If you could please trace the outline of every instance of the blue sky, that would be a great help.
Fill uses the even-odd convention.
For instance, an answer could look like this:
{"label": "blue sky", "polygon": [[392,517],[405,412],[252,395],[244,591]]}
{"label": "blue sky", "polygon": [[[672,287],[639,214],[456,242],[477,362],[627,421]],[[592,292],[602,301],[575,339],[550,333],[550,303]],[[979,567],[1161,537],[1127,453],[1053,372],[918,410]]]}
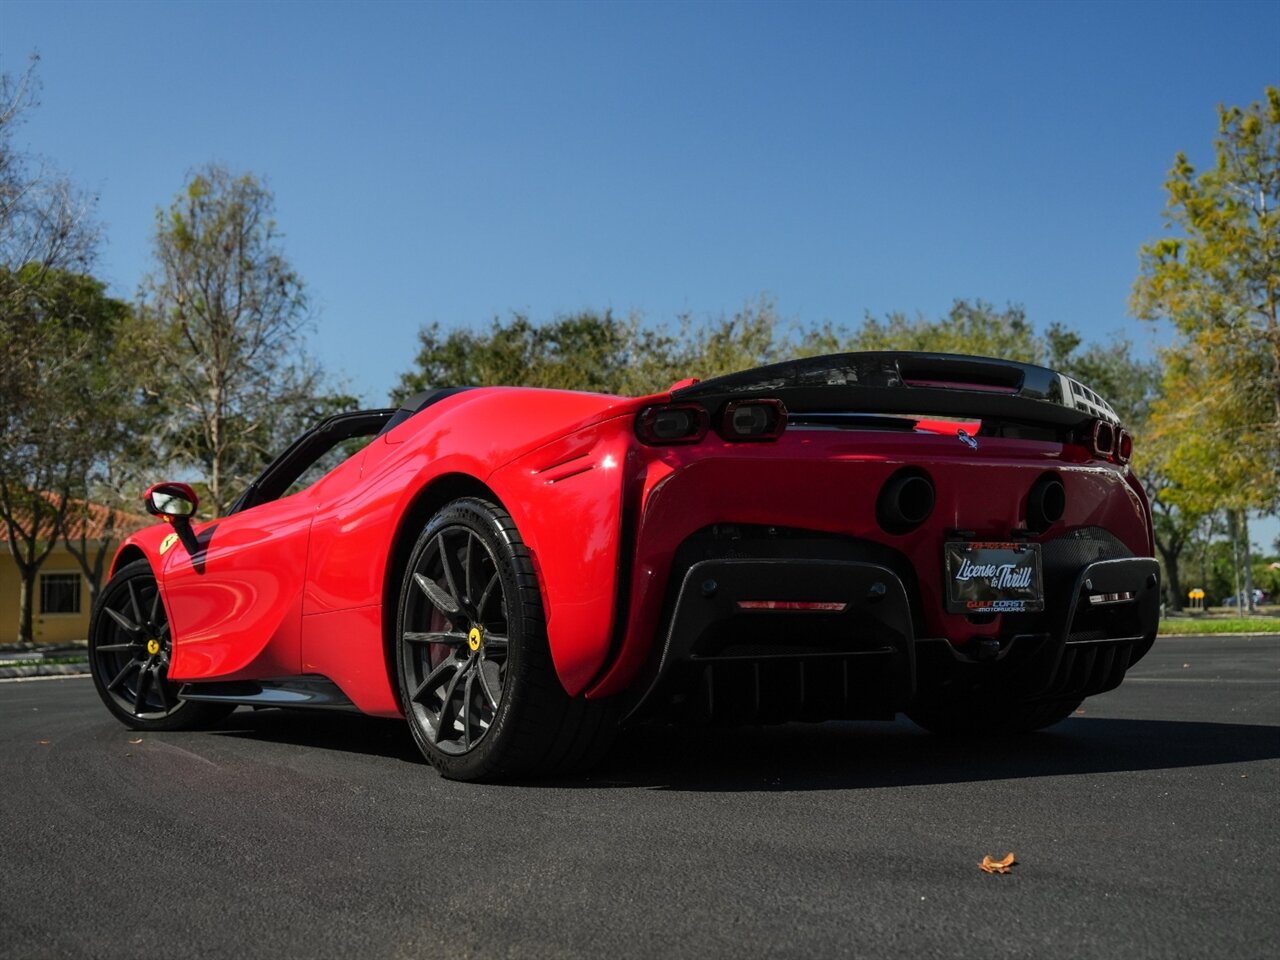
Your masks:
{"label": "blue sky", "polygon": [[89,3],[0,1],[0,69],[16,73],[33,50],[41,53],[42,102],[18,137],[97,195],[105,240],[99,270],[119,295],[132,295],[148,266],[155,209],[169,202],[191,169],[214,160],[264,176],[274,191],[287,253],[308,284],[317,312],[310,350],[354,391],[379,404],[412,358],[421,324],[476,325],[518,309],[539,320],[582,308],[640,311],[652,322],[715,317],[768,292],[783,315],[803,323],[856,322],[868,311],[942,314],[957,296],[1023,304],[1038,327],[1057,320],[1100,340],[1120,331],[1149,348],[1155,333],[1125,314],[1138,246],[1161,231],[1162,183],[1176,150],[1207,161],[1219,103],[1247,104],[1280,79],[1280,3],[469,3]]}

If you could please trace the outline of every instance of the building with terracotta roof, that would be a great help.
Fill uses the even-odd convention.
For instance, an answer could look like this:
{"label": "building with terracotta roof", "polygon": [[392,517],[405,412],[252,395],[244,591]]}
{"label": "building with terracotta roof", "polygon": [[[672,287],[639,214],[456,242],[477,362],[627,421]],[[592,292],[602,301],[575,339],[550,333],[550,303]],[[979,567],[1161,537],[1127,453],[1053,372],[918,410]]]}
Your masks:
{"label": "building with terracotta roof", "polygon": [[[87,639],[91,602],[90,585],[82,567],[63,537],[59,538],[37,573],[32,599],[32,632],[35,643],[69,643]],[[67,524],[69,537],[80,549],[82,544],[91,563],[108,537],[106,556],[103,563],[103,577],[118,543],[130,533],[155,521],[150,517],[111,510],[99,504],[74,501]],[[0,645],[18,641],[22,574],[10,550],[9,535],[4,524],[0,522]]]}

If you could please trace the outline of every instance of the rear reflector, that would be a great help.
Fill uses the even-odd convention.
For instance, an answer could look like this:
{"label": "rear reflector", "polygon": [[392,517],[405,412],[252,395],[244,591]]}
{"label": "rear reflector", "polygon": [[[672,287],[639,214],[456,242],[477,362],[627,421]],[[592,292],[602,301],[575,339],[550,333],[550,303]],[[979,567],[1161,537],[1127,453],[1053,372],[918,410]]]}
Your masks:
{"label": "rear reflector", "polygon": [[810,612],[843,612],[849,604],[842,602],[819,602],[797,601],[763,600],[739,600],[736,605],[741,609],[755,611]]}
{"label": "rear reflector", "polygon": [[1136,595],[1132,592],[1116,592],[1118,593],[1096,594],[1089,595],[1089,600],[1092,606],[1097,606],[1128,602],[1133,601]]}

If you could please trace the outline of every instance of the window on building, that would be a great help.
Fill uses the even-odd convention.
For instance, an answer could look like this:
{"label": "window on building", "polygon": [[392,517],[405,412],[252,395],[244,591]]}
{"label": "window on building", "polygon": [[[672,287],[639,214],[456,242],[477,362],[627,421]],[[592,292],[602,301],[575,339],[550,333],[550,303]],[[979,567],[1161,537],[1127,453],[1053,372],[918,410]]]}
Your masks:
{"label": "window on building", "polygon": [[81,578],[79,573],[50,573],[40,575],[40,614],[78,614],[81,610]]}

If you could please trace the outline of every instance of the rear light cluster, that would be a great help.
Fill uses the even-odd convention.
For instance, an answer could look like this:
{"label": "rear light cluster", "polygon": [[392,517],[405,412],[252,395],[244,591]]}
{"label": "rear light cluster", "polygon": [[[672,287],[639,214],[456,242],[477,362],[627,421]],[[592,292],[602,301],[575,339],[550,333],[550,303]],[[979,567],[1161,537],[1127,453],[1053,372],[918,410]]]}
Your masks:
{"label": "rear light cluster", "polygon": [[1090,447],[1095,456],[1113,461],[1119,464],[1128,464],[1131,458],[1133,445],[1132,436],[1125,430],[1100,419],[1094,423],[1090,437]]}
{"label": "rear light cluster", "polygon": [[673,405],[645,407],[639,414],[636,423],[636,434],[642,442],[652,445],[663,445],[696,443],[704,438],[708,430],[709,418],[706,410],[697,404],[673,404]]}
{"label": "rear light cluster", "polygon": [[[706,409],[698,404],[689,403],[645,407],[637,416],[635,427],[637,436],[643,443],[654,446],[697,443],[704,439],[712,426],[711,418]],[[717,434],[725,440],[735,442],[752,442],[776,440],[784,431],[787,419],[787,410],[780,400],[744,400],[727,403],[715,421],[714,428]]]}

